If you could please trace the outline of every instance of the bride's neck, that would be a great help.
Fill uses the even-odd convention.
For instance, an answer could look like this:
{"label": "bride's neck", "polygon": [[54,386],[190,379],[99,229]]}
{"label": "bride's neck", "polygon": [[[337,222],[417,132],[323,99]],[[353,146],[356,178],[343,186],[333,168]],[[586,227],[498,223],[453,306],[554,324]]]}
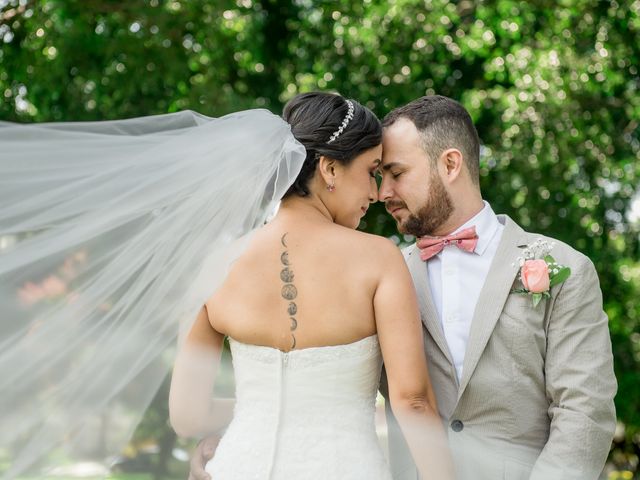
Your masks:
{"label": "bride's neck", "polygon": [[296,217],[297,220],[306,220],[328,222],[333,222],[334,220],[329,210],[320,199],[311,194],[307,197],[292,196],[282,200],[276,218]]}

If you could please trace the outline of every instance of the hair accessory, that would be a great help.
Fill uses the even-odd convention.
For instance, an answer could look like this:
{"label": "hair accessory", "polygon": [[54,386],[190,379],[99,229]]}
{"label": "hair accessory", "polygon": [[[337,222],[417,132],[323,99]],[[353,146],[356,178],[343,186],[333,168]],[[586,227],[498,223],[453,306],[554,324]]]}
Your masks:
{"label": "hair accessory", "polygon": [[348,107],[348,112],[343,120],[341,125],[338,130],[333,133],[327,142],[329,144],[335,141],[338,137],[342,133],[349,123],[353,118],[354,114],[354,106],[352,100],[346,100]]}

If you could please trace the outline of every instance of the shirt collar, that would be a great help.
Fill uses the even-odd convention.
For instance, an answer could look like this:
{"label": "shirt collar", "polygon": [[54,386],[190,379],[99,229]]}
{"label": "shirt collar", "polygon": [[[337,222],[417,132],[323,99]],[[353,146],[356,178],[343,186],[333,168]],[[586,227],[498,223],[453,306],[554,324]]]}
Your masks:
{"label": "shirt collar", "polygon": [[500,226],[498,219],[488,202],[483,200],[484,205],[483,209],[453,232],[453,234],[472,226],[476,226],[476,232],[479,237],[474,252],[481,256],[490,244]]}

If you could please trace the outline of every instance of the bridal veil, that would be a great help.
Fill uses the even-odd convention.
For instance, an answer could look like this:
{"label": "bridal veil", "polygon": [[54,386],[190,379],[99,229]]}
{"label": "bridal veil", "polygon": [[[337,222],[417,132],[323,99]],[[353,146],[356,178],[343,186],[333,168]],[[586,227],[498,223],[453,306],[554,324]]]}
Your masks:
{"label": "bridal veil", "polygon": [[19,125],[0,121],[0,393],[0,449],[11,451],[10,466],[4,478],[13,478],[55,449],[80,450],[87,432],[107,409],[115,420],[106,439],[112,448],[123,447],[171,365],[179,329],[186,330],[209,295],[216,289],[252,231],[264,223],[302,167],[306,152],[282,119],[264,110],[250,110],[212,119],[190,111],[118,121]]}

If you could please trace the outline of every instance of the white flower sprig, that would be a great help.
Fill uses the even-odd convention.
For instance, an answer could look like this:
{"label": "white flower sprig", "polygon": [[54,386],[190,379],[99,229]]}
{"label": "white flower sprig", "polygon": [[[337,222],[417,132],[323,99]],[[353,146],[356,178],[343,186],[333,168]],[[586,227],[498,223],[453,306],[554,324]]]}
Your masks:
{"label": "white flower sprig", "polygon": [[[522,256],[516,259],[517,264],[521,267],[523,266],[526,260],[541,259],[548,255],[555,246],[555,242],[549,242],[544,239],[536,239],[532,244],[528,245],[523,249]],[[512,266],[516,266],[513,263]]]}

